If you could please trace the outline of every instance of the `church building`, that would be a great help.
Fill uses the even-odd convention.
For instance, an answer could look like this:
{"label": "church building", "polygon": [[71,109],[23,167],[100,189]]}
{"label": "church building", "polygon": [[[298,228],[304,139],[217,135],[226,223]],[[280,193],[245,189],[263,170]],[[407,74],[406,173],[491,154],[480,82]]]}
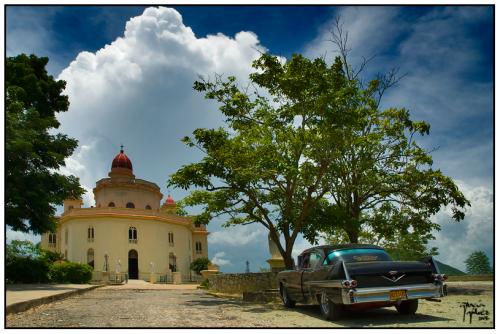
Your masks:
{"label": "church building", "polygon": [[191,261],[201,257],[208,257],[207,240],[207,231],[205,225],[195,225],[190,217],[176,215],[176,203],[169,195],[161,205],[162,195],[157,184],[134,177],[131,160],[124,154],[123,147],[113,160],[109,177],[99,180],[93,190],[96,207],[82,208],[82,199],[68,199],[64,201],[64,211],[58,220],[56,233],[43,233],[41,243],[43,248],[61,253],[69,261],[90,264],[94,269],[94,279],[101,280],[104,273],[128,273],[129,279],[139,279],[150,280],[153,275],[156,279],[177,273],[185,281],[189,280],[193,274],[190,270]]}

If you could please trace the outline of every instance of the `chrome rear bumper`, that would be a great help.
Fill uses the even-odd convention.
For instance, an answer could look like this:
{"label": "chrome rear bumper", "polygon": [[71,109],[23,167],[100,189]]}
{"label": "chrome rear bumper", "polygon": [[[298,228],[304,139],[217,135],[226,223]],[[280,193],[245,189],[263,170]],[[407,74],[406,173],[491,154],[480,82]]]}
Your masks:
{"label": "chrome rear bumper", "polygon": [[342,300],[343,304],[350,305],[355,304],[375,302],[396,302],[399,300],[392,300],[390,297],[390,291],[401,290],[406,291],[406,299],[437,298],[442,297],[446,295],[446,285],[442,283],[427,283],[429,284],[408,285],[404,285],[392,287],[359,288],[349,289],[342,289]]}

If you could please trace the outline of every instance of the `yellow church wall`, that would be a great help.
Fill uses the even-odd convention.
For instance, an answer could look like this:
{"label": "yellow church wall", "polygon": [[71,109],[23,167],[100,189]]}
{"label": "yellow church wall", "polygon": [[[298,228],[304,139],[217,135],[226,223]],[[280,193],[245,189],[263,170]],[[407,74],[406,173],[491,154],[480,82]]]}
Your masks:
{"label": "yellow church wall", "polygon": [[[202,258],[208,258],[208,247],[207,238],[206,234],[199,234],[195,231],[193,234],[193,242],[192,246],[193,254],[193,259]],[[202,252],[200,253],[196,253],[196,242],[201,242],[202,248]]]}
{"label": "yellow church wall", "polygon": [[[94,250],[95,271],[102,271],[104,267],[104,254],[108,253],[108,269],[112,272],[116,271],[117,261],[121,260],[121,272],[128,272],[128,254],[131,249],[135,249],[138,254],[139,279],[144,275],[147,279],[151,272],[150,262],[154,263],[154,272],[158,274],[167,274],[169,262],[169,255],[171,251],[177,258],[177,271],[181,272],[183,276],[189,276],[190,272],[189,266],[193,258],[191,252],[192,248],[188,241],[192,238],[192,233],[189,227],[151,220],[142,220],[138,218],[86,218],[72,219],[61,224],[60,229],[64,238],[67,228],[68,232],[68,242],[64,239],[61,245],[61,254],[67,251],[68,261],[87,263],[87,252],[90,247]],[[135,227],[137,231],[137,243],[129,243],[128,235],[129,227]],[[94,228],[94,242],[89,242],[87,235],[89,226]],[[171,245],[168,241],[168,232],[173,232],[175,244]]]}
{"label": "yellow church wall", "polygon": [[[135,178],[131,162],[121,149],[119,154],[113,159],[110,177],[99,180],[93,190],[96,207],[82,208],[82,199],[68,199],[64,201],[64,211],[58,222],[56,234],[56,245],[49,244],[49,233],[42,234],[41,244],[43,248],[59,252],[70,262],[88,263],[87,255],[90,248],[94,252],[94,279],[104,279],[101,274],[105,268],[105,254],[108,254],[108,273],[116,272],[119,259],[121,273],[129,272],[129,250],[137,250],[139,278],[149,280],[152,269],[156,275],[170,274],[169,265],[171,253],[176,257],[176,271],[181,273],[184,281],[191,277],[190,264],[195,258],[208,256],[207,233],[205,226],[194,227],[191,218],[177,215],[175,201],[169,196],[160,208],[160,202],[163,196],[159,188],[155,183]],[[129,242],[129,227],[135,227],[137,232],[137,242]],[[195,251],[196,242],[202,242],[202,250],[201,255]],[[88,229],[93,227],[94,237],[91,241],[88,237]],[[169,240],[169,233],[173,233],[173,245]],[[125,208],[129,202],[134,204],[134,208]],[[109,207],[110,202],[114,202],[114,207]],[[151,209],[145,209],[148,204]]]}

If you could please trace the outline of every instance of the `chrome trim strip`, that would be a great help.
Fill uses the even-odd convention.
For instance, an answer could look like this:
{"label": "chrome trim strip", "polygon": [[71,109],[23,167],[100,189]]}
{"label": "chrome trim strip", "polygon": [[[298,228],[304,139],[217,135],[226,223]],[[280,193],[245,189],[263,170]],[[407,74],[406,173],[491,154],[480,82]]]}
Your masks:
{"label": "chrome trim strip", "polygon": [[348,272],[344,261],[342,261],[343,270],[344,270],[346,276],[346,280],[351,280],[350,276]]}
{"label": "chrome trim strip", "polygon": [[406,290],[407,296],[408,299],[429,298],[443,297],[442,289],[442,285],[430,283],[428,284],[412,285],[404,285],[393,287],[365,288],[354,289],[353,292],[354,302],[351,302],[349,298],[349,290],[345,289],[342,289],[342,299],[345,304],[354,304],[372,302],[380,301],[393,302],[389,295],[390,291],[399,290]]}
{"label": "chrome trim strip", "polygon": [[309,281],[302,283],[307,286],[312,286],[324,288],[341,288],[342,286],[342,280],[323,280],[319,281]]}
{"label": "chrome trim strip", "polygon": [[433,264],[436,270],[436,273],[439,274],[440,274],[439,268],[435,262],[432,256],[431,258],[432,264]]}
{"label": "chrome trim strip", "polygon": [[380,277],[382,277],[394,283],[398,281],[405,276],[406,276],[406,274],[402,274],[401,276],[395,279],[394,280],[383,275]]}

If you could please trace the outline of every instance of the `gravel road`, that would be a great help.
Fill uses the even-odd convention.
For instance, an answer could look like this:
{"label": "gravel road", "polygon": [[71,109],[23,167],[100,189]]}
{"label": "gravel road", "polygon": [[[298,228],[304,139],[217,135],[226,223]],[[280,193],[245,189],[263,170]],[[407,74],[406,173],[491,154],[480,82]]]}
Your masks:
{"label": "gravel road", "polygon": [[[491,294],[481,295],[454,295],[443,298],[441,302],[420,301],[418,313],[414,316],[401,316],[393,308],[376,309],[347,315],[340,321],[331,322],[322,320],[317,306],[299,305],[293,309],[285,309],[281,304],[253,304],[234,299],[217,298],[201,290],[171,290],[113,289],[99,288],[92,291],[6,317],[6,327],[182,327],[356,327],[493,327],[493,298]],[[489,312],[489,320],[478,320],[479,316],[474,314],[471,325],[468,318],[463,322],[463,309],[459,304],[464,302],[485,304],[484,309]]]}

